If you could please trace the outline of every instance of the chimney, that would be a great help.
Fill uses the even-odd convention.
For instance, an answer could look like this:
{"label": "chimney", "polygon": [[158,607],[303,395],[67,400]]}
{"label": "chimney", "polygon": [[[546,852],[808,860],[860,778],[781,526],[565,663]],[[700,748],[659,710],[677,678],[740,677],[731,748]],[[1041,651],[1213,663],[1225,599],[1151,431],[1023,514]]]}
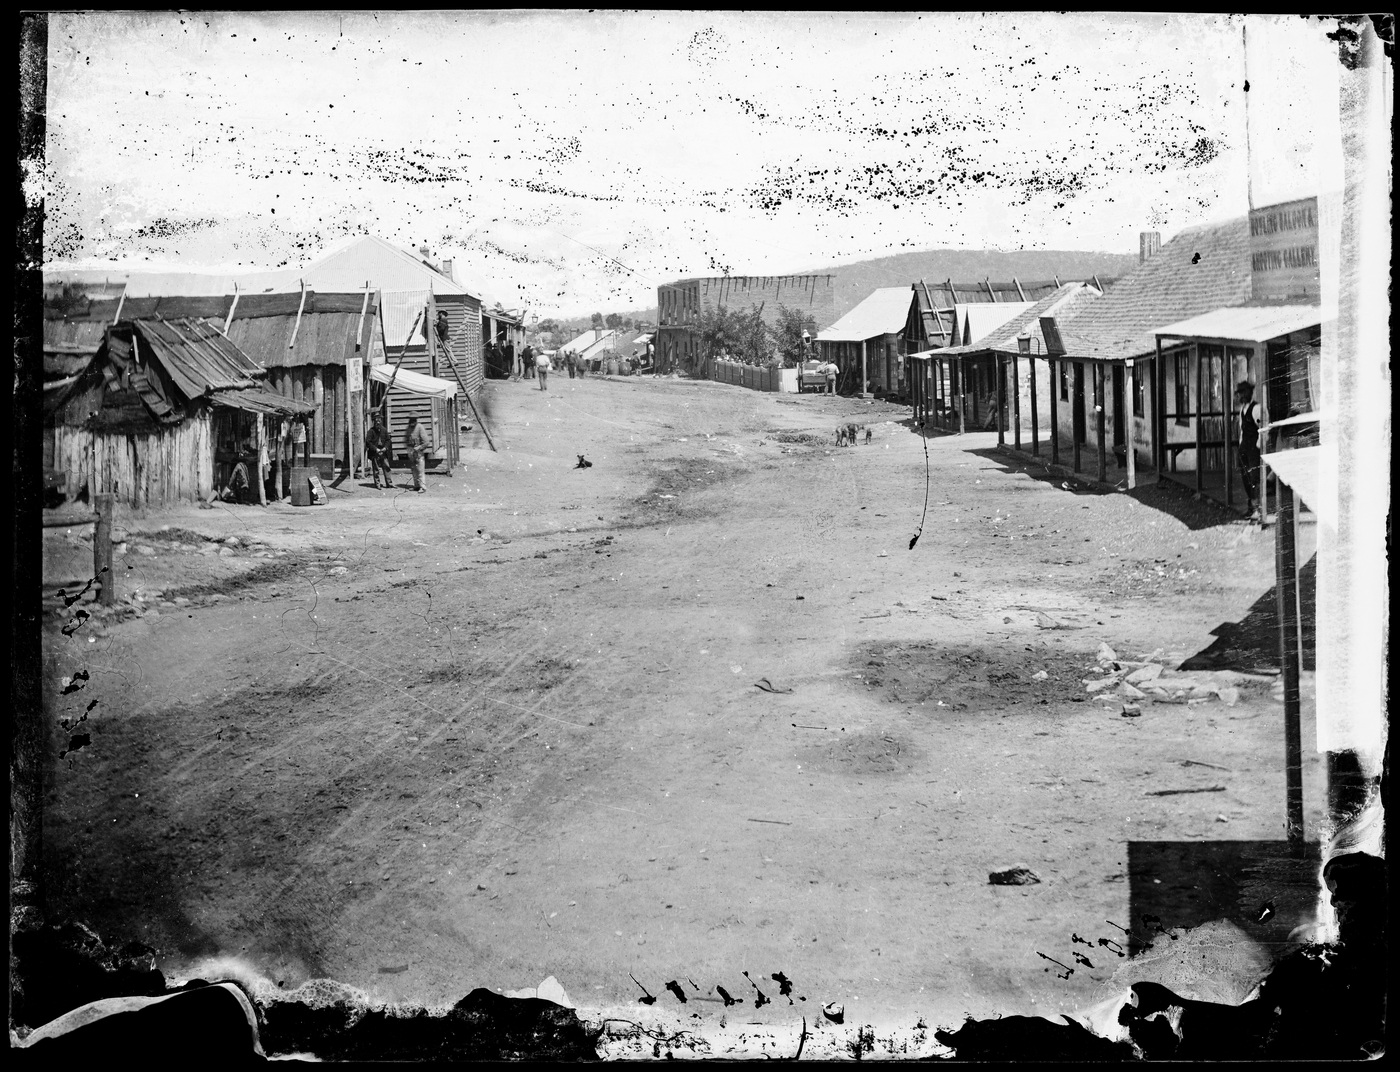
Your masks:
{"label": "chimney", "polygon": [[1144,262],[1158,252],[1161,247],[1161,237],[1160,232],[1140,232],[1140,263]]}
{"label": "chimney", "polygon": [[441,273],[455,282],[455,277],[453,273],[453,260],[449,258],[444,258],[441,263]]}
{"label": "chimney", "polygon": [[601,340],[603,333],[603,328],[594,328],[595,337],[595,341]]}
{"label": "chimney", "polygon": [[418,251],[420,255],[421,259],[431,264],[430,253],[430,248],[426,243],[420,246]]}

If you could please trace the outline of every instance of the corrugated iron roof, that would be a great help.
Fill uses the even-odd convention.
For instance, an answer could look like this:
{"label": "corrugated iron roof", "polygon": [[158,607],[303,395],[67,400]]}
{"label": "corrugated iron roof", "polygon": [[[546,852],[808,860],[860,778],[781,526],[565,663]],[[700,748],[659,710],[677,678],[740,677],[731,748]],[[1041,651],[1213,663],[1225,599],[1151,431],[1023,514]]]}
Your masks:
{"label": "corrugated iron roof", "polygon": [[1219,308],[1244,304],[1250,298],[1251,280],[1248,218],[1242,217],[1219,224],[1198,226],[1184,231],[1121,279],[1098,300],[1085,304],[1058,324],[1068,357],[1116,360],[1155,353],[1155,334],[1160,327]]}
{"label": "corrugated iron roof", "polygon": [[898,334],[903,332],[914,297],[909,287],[876,289],[853,309],[830,326],[817,334],[817,341],[842,342],[860,342],[883,334]]}
{"label": "corrugated iron roof", "polygon": [[216,391],[254,387],[265,371],[225,337],[211,321],[184,318],[174,321],[134,319],[132,324],[142,343],[150,348],[179,391],[191,400]]}
{"label": "corrugated iron roof", "polygon": [[425,262],[418,256],[375,236],[365,235],[353,237],[334,247],[299,272],[308,285],[330,290],[351,290],[368,282],[377,289],[388,291],[432,290],[437,294],[468,295],[479,298],[480,286],[459,284]]}
{"label": "corrugated iron roof", "polygon": [[1315,305],[1224,307],[1156,329],[1156,335],[1174,338],[1211,338],[1242,341],[1262,342],[1295,332],[1317,326],[1336,318],[1336,309]]}
{"label": "corrugated iron roof", "polygon": [[1019,315],[1036,303],[1016,301],[1006,302],[960,303],[955,308],[955,316],[957,323],[957,338],[960,344],[965,345],[977,342],[994,330]]}

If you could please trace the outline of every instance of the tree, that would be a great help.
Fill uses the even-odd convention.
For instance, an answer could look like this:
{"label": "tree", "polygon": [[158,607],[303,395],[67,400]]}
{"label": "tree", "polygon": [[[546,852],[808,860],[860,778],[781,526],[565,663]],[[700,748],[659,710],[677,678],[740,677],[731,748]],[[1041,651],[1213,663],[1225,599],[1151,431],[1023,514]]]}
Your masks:
{"label": "tree", "polygon": [[727,353],[737,355],[742,347],[742,326],[738,317],[723,306],[702,309],[697,324],[702,358],[708,361]]}
{"label": "tree", "polygon": [[755,365],[770,365],[773,360],[772,333],[763,320],[761,307],[754,306],[746,313],[736,315],[736,326],[738,340],[739,356],[747,363]]}
{"label": "tree", "polygon": [[596,329],[602,327],[604,322],[603,314],[596,312],[591,317],[592,327]]}
{"label": "tree", "polygon": [[622,322],[622,328],[627,331],[630,331],[634,329],[634,323],[631,317],[625,317]]}
{"label": "tree", "polygon": [[560,325],[552,318],[545,318],[538,323],[537,330],[543,334],[554,334],[560,332]]}
{"label": "tree", "polygon": [[787,307],[779,303],[777,315],[777,325],[773,332],[777,345],[778,353],[785,363],[798,364],[808,356],[803,346],[802,337],[804,330],[815,338],[817,327],[814,316],[799,309]]}
{"label": "tree", "polygon": [[623,319],[620,314],[614,313],[609,313],[605,319],[606,327],[611,330],[616,330],[621,328]]}

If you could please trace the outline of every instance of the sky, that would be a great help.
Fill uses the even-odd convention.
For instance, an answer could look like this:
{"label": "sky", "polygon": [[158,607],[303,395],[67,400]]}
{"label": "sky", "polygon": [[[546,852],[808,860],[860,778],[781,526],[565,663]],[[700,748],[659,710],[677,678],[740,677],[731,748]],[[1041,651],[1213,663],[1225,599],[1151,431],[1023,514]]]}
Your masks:
{"label": "sky", "polygon": [[46,197],[46,266],[231,272],[299,267],[346,234],[372,233],[413,250],[424,244],[503,304],[544,316],[652,307],[657,285],[690,275],[789,275],[868,258],[931,248],[1135,251],[1140,230],[1173,232],[1275,202],[1340,187],[1336,47],[1319,19],[1221,15],[531,12],[79,13],[50,15],[46,157],[28,181]]}

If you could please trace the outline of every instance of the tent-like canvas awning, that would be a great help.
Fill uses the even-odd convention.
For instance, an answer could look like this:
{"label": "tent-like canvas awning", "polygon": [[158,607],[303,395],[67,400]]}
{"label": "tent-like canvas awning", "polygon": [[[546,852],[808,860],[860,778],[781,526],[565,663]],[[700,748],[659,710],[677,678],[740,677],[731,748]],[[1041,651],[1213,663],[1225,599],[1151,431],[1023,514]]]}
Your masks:
{"label": "tent-like canvas awning", "polygon": [[407,391],[414,394],[445,399],[455,398],[458,388],[455,383],[400,367],[396,374],[392,366],[382,364],[369,367],[370,379],[387,384],[392,380],[394,389]]}

